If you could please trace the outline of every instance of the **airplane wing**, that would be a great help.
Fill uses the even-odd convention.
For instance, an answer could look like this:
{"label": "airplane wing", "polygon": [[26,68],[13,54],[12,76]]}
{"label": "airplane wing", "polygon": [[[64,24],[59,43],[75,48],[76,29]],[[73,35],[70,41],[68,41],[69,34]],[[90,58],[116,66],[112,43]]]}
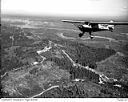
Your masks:
{"label": "airplane wing", "polygon": [[62,22],[73,23],[84,23],[86,21],[79,21],[67,20],[62,20]]}
{"label": "airplane wing", "polygon": [[128,22],[90,22],[90,24],[103,24],[116,25],[128,25]]}
{"label": "airplane wing", "polygon": [[89,21],[91,22],[85,21],[79,21],[75,20],[77,21],[69,20],[62,20],[62,22],[72,23],[76,23],[87,24],[94,25],[99,24],[103,24],[116,25],[128,25],[128,22],[93,22]]}

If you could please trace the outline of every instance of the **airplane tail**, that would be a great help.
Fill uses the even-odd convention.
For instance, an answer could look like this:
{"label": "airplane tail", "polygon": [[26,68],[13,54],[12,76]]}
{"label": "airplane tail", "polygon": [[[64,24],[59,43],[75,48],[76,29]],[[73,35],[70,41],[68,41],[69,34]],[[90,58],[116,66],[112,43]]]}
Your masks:
{"label": "airplane tail", "polygon": [[113,23],[115,21],[111,20],[109,21]]}

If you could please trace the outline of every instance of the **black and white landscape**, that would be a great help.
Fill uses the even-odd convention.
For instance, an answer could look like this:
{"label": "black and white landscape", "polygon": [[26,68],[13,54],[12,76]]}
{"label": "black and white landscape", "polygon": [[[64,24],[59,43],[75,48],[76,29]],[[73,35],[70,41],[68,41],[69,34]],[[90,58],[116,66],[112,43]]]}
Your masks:
{"label": "black and white landscape", "polygon": [[116,26],[114,32],[98,32],[94,33],[94,40],[88,39],[88,35],[85,34],[82,38],[78,37],[79,30],[72,25],[61,22],[62,17],[42,16],[43,17],[31,16],[5,15],[1,17],[1,36],[2,40],[1,49],[1,74],[1,83],[2,93],[1,97],[8,98],[8,97],[15,98],[15,97],[20,98],[89,98],[94,97],[98,98],[105,97],[103,98],[118,97],[128,97],[128,26]]}

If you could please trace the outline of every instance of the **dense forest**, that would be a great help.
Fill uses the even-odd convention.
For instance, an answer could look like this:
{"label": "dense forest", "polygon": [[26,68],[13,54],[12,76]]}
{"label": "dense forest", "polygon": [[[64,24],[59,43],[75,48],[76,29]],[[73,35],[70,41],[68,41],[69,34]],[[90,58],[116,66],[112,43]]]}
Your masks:
{"label": "dense forest", "polygon": [[[119,97],[121,96],[119,95],[123,95],[119,90],[121,89],[116,89],[116,92],[115,89],[111,84],[109,85],[98,86],[99,79],[99,75],[86,69],[77,67],[74,67],[72,63],[62,51],[63,50],[67,53],[72,60],[77,64],[77,63],[83,66],[90,66],[88,67],[96,70],[97,66],[96,62],[99,62],[106,59],[107,58],[116,53],[116,51],[112,49],[98,48],[90,47],[76,41],[72,41],[59,39],[57,40],[47,37],[44,38],[39,40],[31,32],[25,31],[22,29],[15,27],[5,26],[4,24],[1,29],[2,37],[3,41],[2,39],[1,54],[2,59],[1,72],[2,76],[5,72],[22,67],[25,68],[25,66],[32,67],[32,63],[35,62],[39,62],[41,66],[41,63],[42,59],[41,56],[45,56],[46,58],[44,62],[50,61],[60,67],[58,68],[67,71],[70,75],[70,81],[72,81],[76,79],[83,79],[86,81],[86,85],[84,82],[74,84],[73,81],[72,84],[74,85],[65,88],[64,86],[57,88],[53,89],[45,94],[39,97]],[[47,51],[43,54],[38,55],[36,51],[44,49],[47,46],[51,46],[51,50]],[[127,67],[127,57],[121,59],[122,63],[125,63]],[[29,73],[34,75],[36,75],[35,74],[37,70],[33,70]],[[62,57],[62,58],[55,56],[55,55],[57,51]],[[101,89],[93,89],[91,88],[97,87]],[[49,45],[49,41],[50,41],[54,44]],[[87,89],[89,89],[87,88],[92,89],[90,93]],[[126,97],[127,95],[128,94],[124,94],[125,95],[120,97],[122,97]],[[62,45],[60,46],[58,48],[58,45]],[[88,82],[92,82],[91,84]],[[54,45],[56,44],[57,46]],[[91,85],[93,86],[88,86]]]}
{"label": "dense forest", "polygon": [[[33,61],[39,61],[41,60],[39,56],[36,53],[37,49],[42,48],[48,45],[48,42],[51,41],[58,44],[65,46],[66,47],[61,49],[63,49],[67,51],[67,52],[74,61],[83,65],[84,66],[91,66],[91,68],[96,68],[96,62],[103,60],[108,57],[115,53],[115,51],[110,49],[98,48],[94,48],[86,46],[84,44],[72,41],[62,40],[54,40],[50,38],[42,39],[44,40],[37,41],[36,37],[33,37],[33,34],[22,29],[15,27],[8,26],[2,25],[1,29],[2,37],[5,40],[2,40],[2,68],[10,70],[11,69],[22,66],[23,65],[30,64],[32,60]],[[65,59],[61,59],[61,60],[55,57],[51,57],[47,59],[55,61],[61,68],[69,70],[71,66],[71,64],[69,60]],[[34,38],[36,39],[30,39],[30,36]],[[36,43],[37,42],[39,43]]]}

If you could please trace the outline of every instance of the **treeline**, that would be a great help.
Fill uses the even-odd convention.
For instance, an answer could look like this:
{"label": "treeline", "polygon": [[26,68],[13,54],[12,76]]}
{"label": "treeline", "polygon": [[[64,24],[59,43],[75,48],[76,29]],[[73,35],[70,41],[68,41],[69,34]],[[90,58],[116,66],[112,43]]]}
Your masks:
{"label": "treeline", "polygon": [[51,61],[55,62],[60,68],[66,70],[70,71],[71,67],[72,69],[72,64],[68,59],[64,58],[65,59],[60,59],[56,57],[50,57],[52,58],[48,58],[46,61],[48,60]]}
{"label": "treeline", "polygon": [[74,67],[75,68],[71,68],[70,71],[71,77],[70,75],[71,79],[82,79],[87,78],[89,80],[93,81],[97,83],[99,82],[99,76],[100,75],[96,74],[95,73],[83,68],[79,68],[78,66],[78,68]]}
{"label": "treeline", "polygon": [[84,83],[80,83],[79,81],[79,84],[75,83],[77,84],[72,84],[72,86],[66,87],[60,86],[62,87],[52,89],[37,97],[38,98],[94,98],[92,97],[99,98],[118,98],[123,97],[121,98],[126,98],[128,97],[128,93],[125,91],[121,89],[114,87],[111,86],[107,84],[102,85],[101,87],[97,85],[89,83],[88,82],[88,81]]}
{"label": "treeline", "polygon": [[28,36],[29,35],[30,37],[30,33],[27,33],[23,32],[23,30],[21,28],[9,26],[3,25],[1,27],[1,32],[2,36],[1,34],[2,40],[2,47],[8,47],[12,46],[12,39],[14,39],[13,44],[13,46],[26,46],[33,43],[35,41],[33,39],[29,39],[29,38],[25,36],[27,35]]}
{"label": "treeline", "polygon": [[95,74],[95,73],[83,68],[77,67],[73,67],[71,62],[69,61],[65,58],[66,59],[61,59],[57,58],[53,57],[55,58],[50,58],[46,60],[54,61],[59,67],[60,68],[66,70],[70,73],[70,79],[73,80],[77,78],[77,79],[81,79],[88,78],[90,80],[97,82],[99,82],[99,75]]}
{"label": "treeline", "polygon": [[49,39],[52,41],[58,44],[60,44],[66,47],[62,49],[66,50],[73,60],[77,62],[75,63],[79,63],[85,66],[87,65],[91,65],[90,64],[94,66],[96,66],[96,65],[95,63],[103,60],[112,55],[116,53],[116,51],[112,49],[100,48],[96,48],[87,46],[82,43],[76,42],[77,41],[62,40],[55,40]]}
{"label": "treeline", "polygon": [[[64,41],[62,45],[67,46],[64,49],[68,55],[72,58],[75,63],[78,63],[84,66],[88,66],[93,69],[96,69],[97,67],[96,62],[103,60],[112,55],[115,54],[115,51],[111,49],[99,48],[94,48],[87,46],[83,45],[85,44],[69,41]],[[99,82],[99,75],[96,74],[88,70],[81,68],[79,68],[73,67],[71,61],[66,57],[61,59],[54,57],[52,57],[46,60],[54,61],[60,68],[61,68],[69,71],[71,75],[71,79],[81,78],[85,78],[85,77],[91,80],[93,80],[97,82]],[[60,43],[60,41],[59,41],[55,43]]]}
{"label": "treeline", "polygon": [[87,46],[83,45],[85,44],[74,42],[69,42],[67,49],[74,60],[75,61],[85,66],[88,65],[92,64],[92,65],[96,66],[96,65],[95,63],[102,60],[106,59],[106,58],[111,56],[112,55],[116,53],[115,51],[111,49],[99,48],[94,48]]}

